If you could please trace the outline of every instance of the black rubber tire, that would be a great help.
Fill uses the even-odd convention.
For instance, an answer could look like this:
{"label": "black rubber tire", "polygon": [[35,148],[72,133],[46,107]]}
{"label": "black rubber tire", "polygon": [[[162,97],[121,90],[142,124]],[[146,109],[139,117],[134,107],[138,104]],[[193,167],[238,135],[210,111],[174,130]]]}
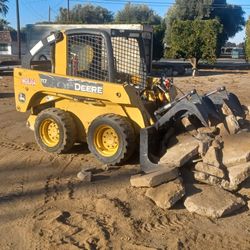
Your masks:
{"label": "black rubber tire", "polygon": [[[120,165],[129,159],[135,150],[136,146],[136,136],[135,131],[132,125],[127,118],[119,115],[111,114],[107,114],[98,117],[92,122],[88,129],[87,136],[87,141],[89,149],[95,156],[99,160],[104,164],[113,165]],[[101,155],[95,147],[94,142],[94,138],[95,130],[102,125],[107,125],[113,128],[117,134],[119,138],[119,147],[114,156],[108,157]]]}
{"label": "black rubber tire", "polygon": [[[40,147],[43,150],[47,152],[54,153],[65,153],[70,150],[73,146],[75,142],[76,138],[76,126],[74,121],[72,117],[68,112],[55,108],[48,108],[39,113],[36,119],[34,127],[35,138],[37,143]],[[43,121],[48,118],[52,119],[57,123],[59,130],[60,135],[59,142],[56,146],[52,147],[49,147],[45,144],[40,136],[39,129]]]}

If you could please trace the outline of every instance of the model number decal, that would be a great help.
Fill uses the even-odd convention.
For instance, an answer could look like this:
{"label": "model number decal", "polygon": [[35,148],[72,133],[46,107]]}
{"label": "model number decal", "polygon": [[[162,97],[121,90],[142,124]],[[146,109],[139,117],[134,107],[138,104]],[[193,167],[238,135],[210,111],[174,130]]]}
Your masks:
{"label": "model number decal", "polygon": [[22,84],[31,86],[35,86],[36,84],[35,80],[30,78],[22,78],[21,80]]}
{"label": "model number decal", "polygon": [[43,86],[46,87],[64,89],[69,90],[73,90],[83,92],[99,94],[103,94],[103,84],[90,82],[87,82],[79,80],[69,79],[60,77],[56,77],[47,75],[40,74],[40,80]]}

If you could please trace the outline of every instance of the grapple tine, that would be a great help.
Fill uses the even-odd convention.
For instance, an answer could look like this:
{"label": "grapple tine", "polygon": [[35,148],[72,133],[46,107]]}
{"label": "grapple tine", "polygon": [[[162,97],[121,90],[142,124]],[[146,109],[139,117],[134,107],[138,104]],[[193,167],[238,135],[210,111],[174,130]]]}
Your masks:
{"label": "grapple tine", "polygon": [[165,168],[170,167],[169,165],[165,164],[159,164],[154,162],[153,157],[153,152],[158,150],[159,148],[159,133],[157,129],[153,126],[151,126],[140,130],[140,160],[141,170],[145,173],[149,173],[164,169]]}
{"label": "grapple tine", "polygon": [[220,109],[220,108],[224,103],[231,109],[232,113],[236,116],[245,117],[245,114],[241,104],[237,96],[234,94],[230,92],[227,92],[225,88],[221,88],[206,95],[214,104],[215,105]]}

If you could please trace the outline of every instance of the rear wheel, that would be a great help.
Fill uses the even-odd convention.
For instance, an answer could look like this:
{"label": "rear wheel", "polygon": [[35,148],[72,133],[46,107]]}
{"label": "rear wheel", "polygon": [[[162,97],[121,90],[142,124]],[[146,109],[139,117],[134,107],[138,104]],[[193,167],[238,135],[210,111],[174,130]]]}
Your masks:
{"label": "rear wheel", "polygon": [[131,156],[134,151],[135,147],[135,132],[133,127],[129,121],[124,117],[118,115],[112,114],[108,114],[97,117],[91,124],[88,130],[87,137],[88,146],[90,151],[103,163],[111,165],[120,164],[126,161]]}
{"label": "rear wheel", "polygon": [[54,108],[50,108],[43,111],[38,115],[36,119],[34,128],[35,136],[36,141],[43,151],[58,153],[64,153],[71,149],[75,142],[76,134],[76,129],[74,121],[70,114],[68,112],[58,109]]}

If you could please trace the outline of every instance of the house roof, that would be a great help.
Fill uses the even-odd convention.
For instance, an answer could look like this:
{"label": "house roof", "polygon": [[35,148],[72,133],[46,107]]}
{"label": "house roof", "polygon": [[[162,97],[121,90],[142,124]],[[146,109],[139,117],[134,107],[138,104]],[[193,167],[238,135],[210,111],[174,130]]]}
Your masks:
{"label": "house roof", "polygon": [[12,41],[11,32],[9,31],[0,31],[0,43],[11,43]]}

